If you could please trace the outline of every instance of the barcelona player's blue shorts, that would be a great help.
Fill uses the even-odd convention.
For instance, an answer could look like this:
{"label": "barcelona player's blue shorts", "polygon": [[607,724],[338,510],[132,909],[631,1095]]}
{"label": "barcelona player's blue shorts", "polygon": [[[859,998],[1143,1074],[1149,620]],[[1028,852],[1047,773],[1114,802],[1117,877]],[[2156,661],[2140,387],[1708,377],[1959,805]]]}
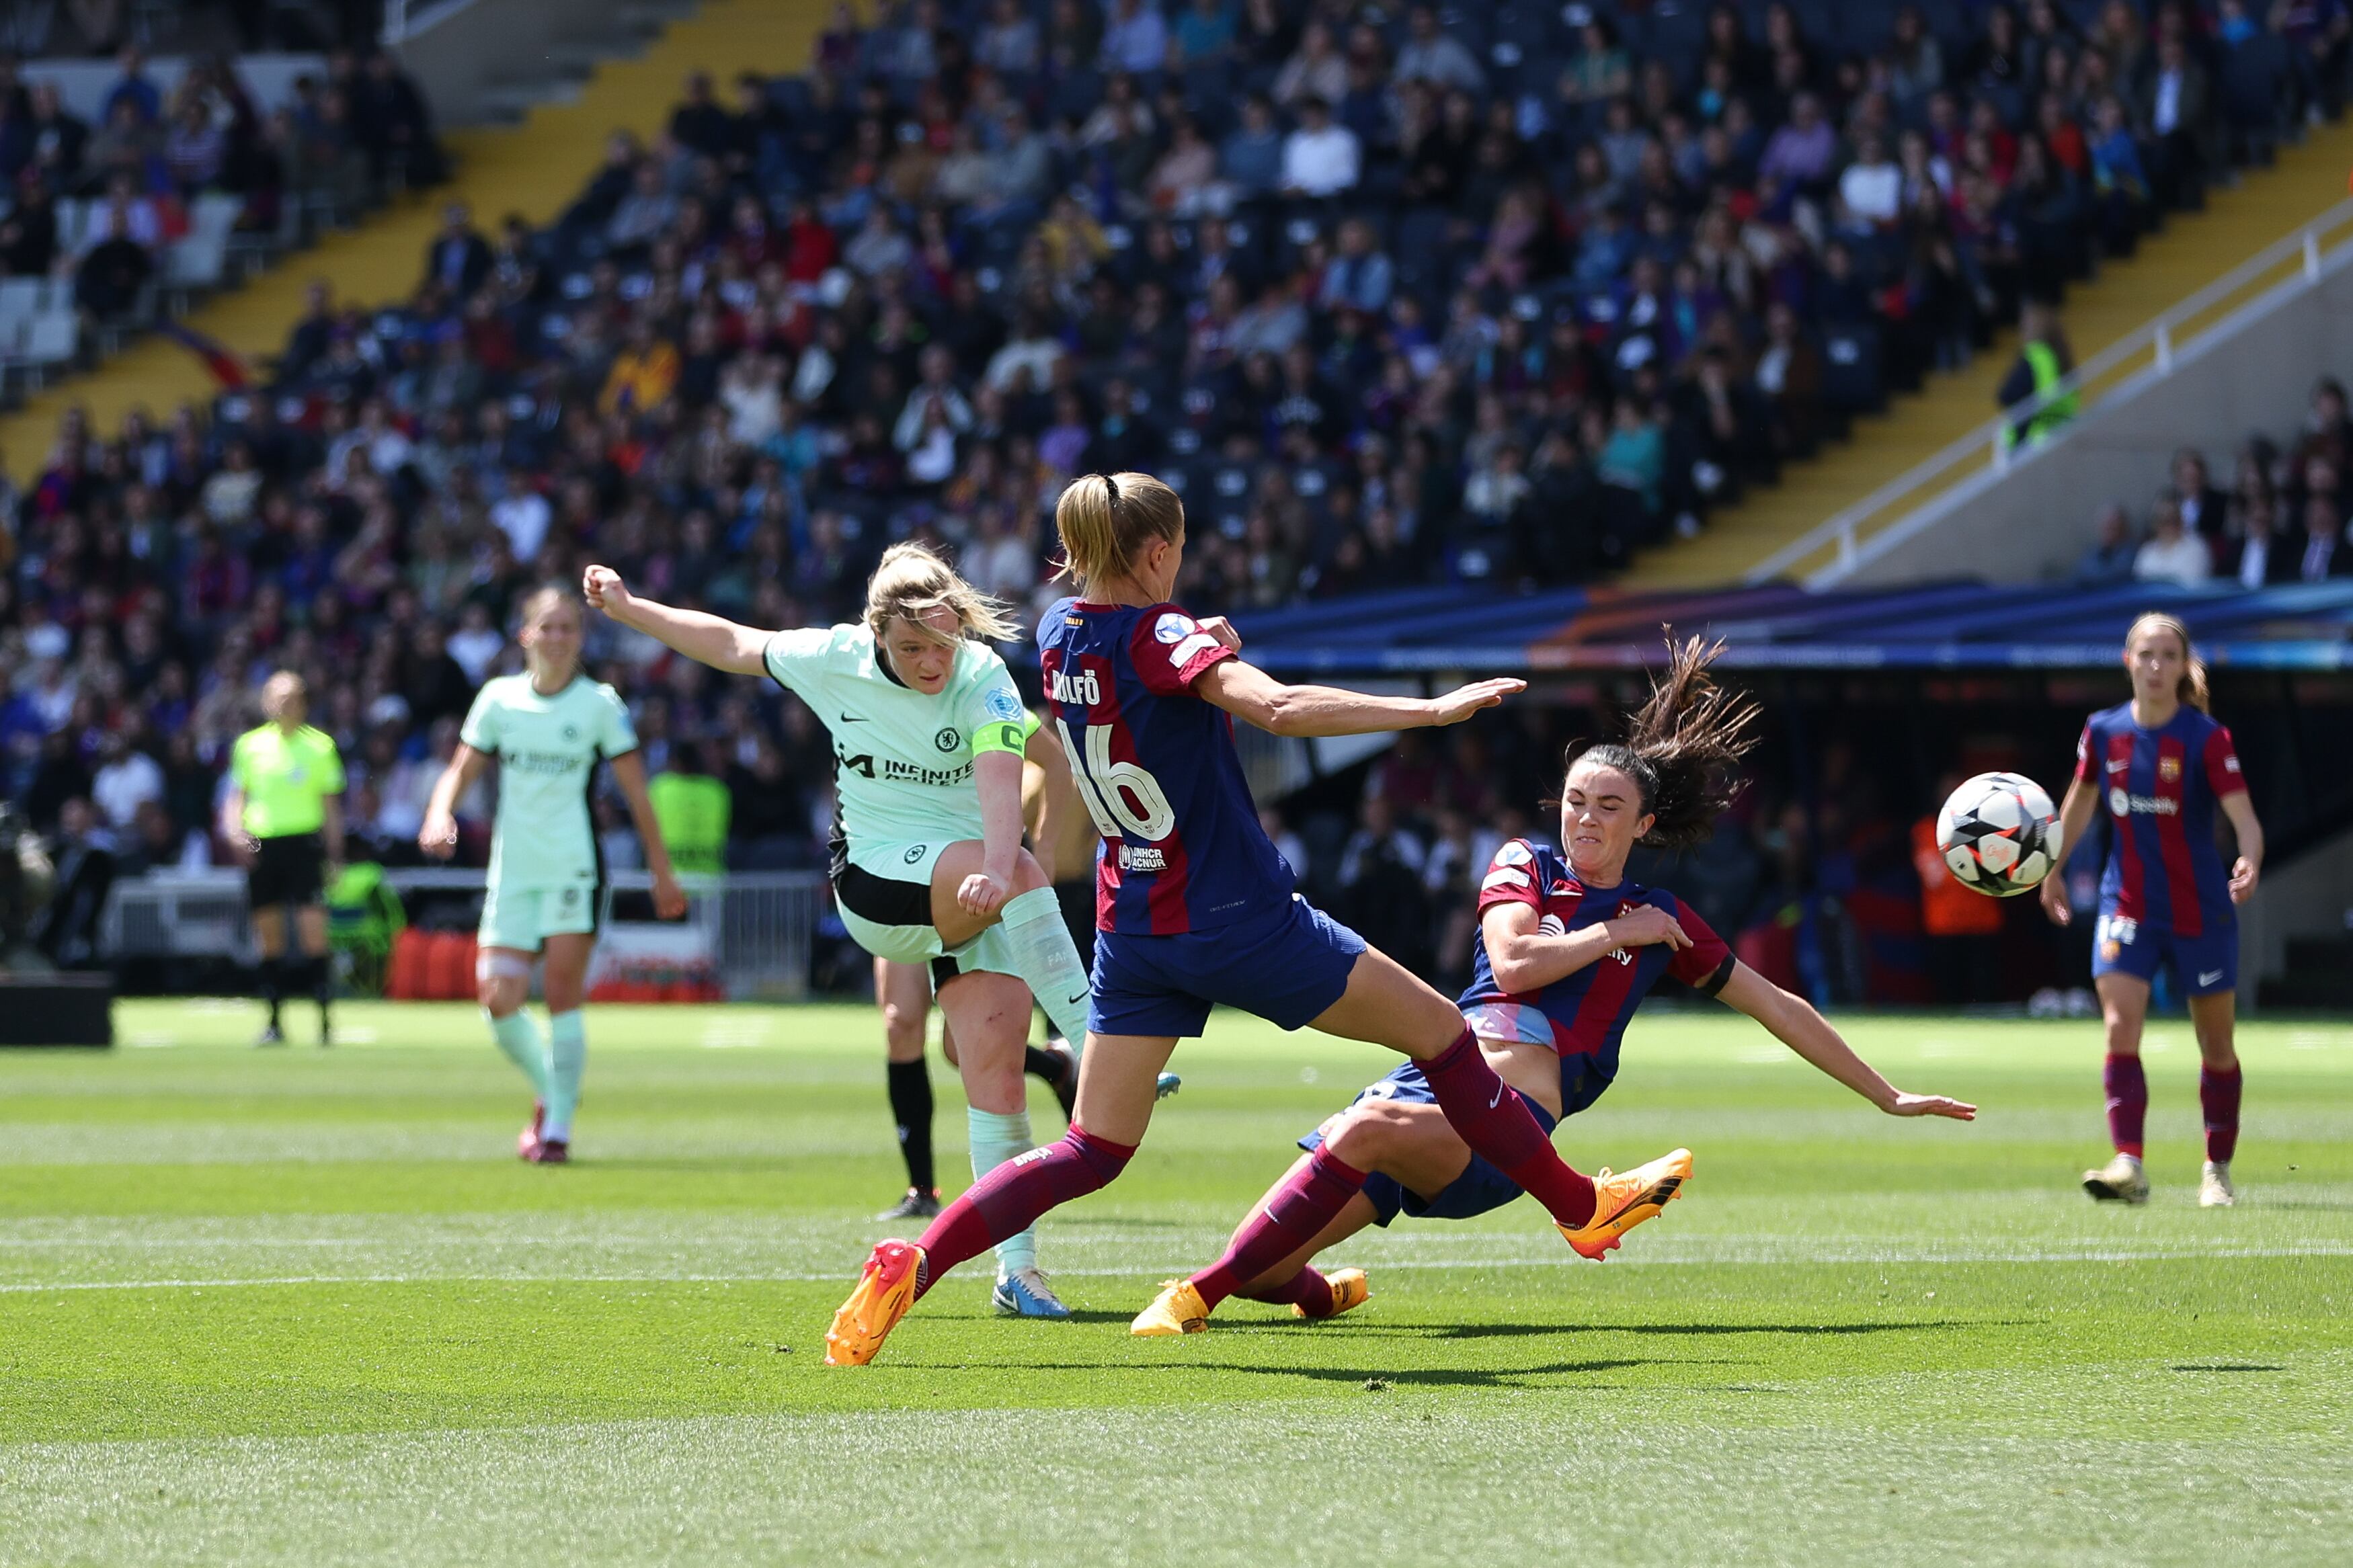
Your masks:
{"label": "barcelona player's blue shorts", "polygon": [[1294,895],[1277,905],[1216,929],[1169,935],[1097,932],[1089,1029],[1099,1035],[1194,1037],[1201,1034],[1212,1006],[1219,1004],[1248,1011],[1290,1030],[1303,1026],[1335,1005],[1345,991],[1354,963],[1368,944],[1354,931]]}
{"label": "barcelona player's blue shorts", "polygon": [[2186,995],[2200,996],[2233,991],[2237,985],[2239,931],[2235,921],[2219,922],[2195,937],[2181,936],[2168,928],[2102,911],[2095,927],[2093,966],[2094,979],[2112,972],[2151,982],[2161,965],[2171,964],[2179,990]]}
{"label": "barcelona player's blue shorts", "polygon": [[[1439,1193],[1428,1195],[1412,1193],[1389,1175],[1375,1173],[1361,1190],[1376,1206],[1376,1223],[1386,1227],[1400,1211],[1416,1217],[1463,1220],[1505,1205],[1522,1194],[1524,1190],[1490,1162],[1474,1152],[1463,1173]],[[1436,1098],[1419,1065],[1409,1061],[1360,1092],[1351,1106],[1377,1099],[1419,1104],[1436,1104]],[[1514,1089],[1514,1092],[1548,1137],[1557,1121],[1543,1104]],[[1321,1127],[1298,1140],[1300,1147],[1312,1151],[1323,1143]]]}

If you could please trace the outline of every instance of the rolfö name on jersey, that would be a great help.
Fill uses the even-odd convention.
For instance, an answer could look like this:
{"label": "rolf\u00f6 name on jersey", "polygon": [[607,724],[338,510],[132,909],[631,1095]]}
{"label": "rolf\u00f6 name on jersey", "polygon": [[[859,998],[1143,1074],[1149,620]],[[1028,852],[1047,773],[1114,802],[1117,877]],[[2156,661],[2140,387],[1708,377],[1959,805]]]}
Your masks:
{"label": "rolf\u00f6 name on jersey", "polygon": [[1093,670],[1084,669],[1074,674],[1065,669],[1058,668],[1052,672],[1049,686],[1049,695],[1057,703],[1094,708],[1102,702],[1100,685]]}

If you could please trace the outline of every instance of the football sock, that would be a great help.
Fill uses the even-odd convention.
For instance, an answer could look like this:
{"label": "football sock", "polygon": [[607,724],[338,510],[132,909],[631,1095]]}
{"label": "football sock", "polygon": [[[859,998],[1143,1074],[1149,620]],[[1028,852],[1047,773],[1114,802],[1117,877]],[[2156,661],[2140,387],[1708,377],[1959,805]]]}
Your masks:
{"label": "football sock", "polygon": [[543,1104],[550,1099],[546,1049],[534,1020],[526,1010],[520,1008],[503,1017],[493,1017],[485,1011],[484,1016],[499,1047],[518,1067],[531,1083],[534,1096]]}
{"label": "football sock", "polygon": [[1048,1210],[1105,1186],[1121,1173],[1135,1152],[1134,1146],[1114,1143],[1072,1125],[1061,1141],[998,1166],[943,1210],[917,1241],[925,1257],[918,1271],[918,1300],[949,1269],[1008,1237],[1028,1228]]}
{"label": "football sock", "polygon": [[2106,1115],[2114,1145],[2118,1152],[2139,1159],[2144,1153],[2144,1128],[2147,1101],[2147,1088],[2142,1063],[2137,1055],[2110,1054],[2105,1058],[2104,1078]]}
{"label": "football sock", "polygon": [[925,1193],[933,1192],[936,1187],[932,1131],[934,1100],[927,1062],[921,1058],[911,1061],[887,1063],[888,1096],[911,1188]]}
{"label": "football sock", "polygon": [[561,1013],[551,1013],[549,1023],[549,1080],[543,1138],[552,1142],[569,1142],[585,1068],[586,1051],[585,1026],[579,1008]]}
{"label": "football sock", "polygon": [[1566,1164],[1525,1104],[1489,1067],[1467,1027],[1443,1053],[1419,1064],[1450,1124],[1466,1143],[1545,1206],[1556,1222],[1575,1228],[1591,1220],[1597,1202],[1593,1182]]}
{"label": "football sock", "polygon": [[303,962],[308,973],[310,994],[322,1012],[322,1019],[332,999],[332,966],[327,954],[308,956]]}
{"label": "football sock", "polygon": [[262,995],[268,1009],[268,1022],[270,1028],[278,1028],[280,1024],[280,1007],[284,986],[284,959],[265,955],[260,959],[259,968]]}
{"label": "football sock", "polygon": [[1289,1176],[1250,1216],[1219,1262],[1191,1278],[1206,1306],[1212,1308],[1310,1242],[1363,1185],[1368,1177],[1319,1145],[1306,1163]]}
{"label": "football sock", "polygon": [[[967,1107],[967,1121],[971,1166],[976,1182],[1000,1165],[1028,1152],[1034,1146],[1027,1112],[993,1113]],[[996,1247],[998,1278],[1003,1278],[1018,1269],[1036,1267],[1036,1242],[1034,1226],[998,1240]]]}
{"label": "football sock", "polygon": [[1333,1316],[1334,1300],[1332,1289],[1326,1278],[1311,1266],[1306,1266],[1287,1281],[1260,1289],[1238,1290],[1235,1294],[1246,1299],[1279,1305],[1297,1306],[1309,1319]]}
{"label": "football sock", "polygon": [[1009,965],[1027,984],[1058,1032],[1078,1047],[1085,1039],[1091,984],[1052,888],[1039,888],[1008,899],[1002,907],[1000,921]]}
{"label": "football sock", "polygon": [[2217,1164],[2227,1164],[2233,1159],[2238,1133],[2242,1075],[2238,1066],[2227,1069],[2201,1068],[2200,1089],[2206,1142],[2206,1159]]}

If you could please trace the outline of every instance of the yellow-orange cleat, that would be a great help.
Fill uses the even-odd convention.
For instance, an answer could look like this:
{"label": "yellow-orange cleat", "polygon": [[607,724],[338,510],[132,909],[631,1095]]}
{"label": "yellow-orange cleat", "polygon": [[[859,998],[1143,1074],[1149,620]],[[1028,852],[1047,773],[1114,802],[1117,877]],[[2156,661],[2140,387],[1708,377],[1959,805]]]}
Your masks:
{"label": "yellow-orange cleat", "polygon": [[[1332,1294],[1332,1310],[1325,1317],[1336,1317],[1366,1303],[1370,1296],[1367,1275],[1361,1269],[1348,1268],[1335,1271],[1325,1277]],[[1311,1316],[1295,1303],[1292,1309],[1295,1316],[1304,1318]]]}
{"label": "yellow-orange cleat", "polygon": [[1570,1247],[1588,1259],[1600,1260],[1619,1247],[1621,1237],[1635,1226],[1661,1213],[1664,1205],[1676,1197],[1691,1175],[1693,1158],[1688,1149],[1679,1149],[1633,1170],[1618,1175],[1604,1167],[1595,1178],[1597,1206],[1594,1214],[1582,1227],[1556,1225]]}
{"label": "yellow-orange cleat", "polygon": [[1131,1333],[1136,1336],[1157,1337],[1206,1332],[1209,1310],[1190,1280],[1173,1280],[1165,1282],[1155,1300],[1132,1321]]}
{"label": "yellow-orange cleat", "polygon": [[913,1301],[918,1270],[923,1258],[923,1249],[912,1243],[894,1239],[879,1243],[864,1267],[856,1288],[837,1312],[826,1337],[825,1364],[838,1366],[861,1366],[871,1362],[893,1327],[901,1321]]}

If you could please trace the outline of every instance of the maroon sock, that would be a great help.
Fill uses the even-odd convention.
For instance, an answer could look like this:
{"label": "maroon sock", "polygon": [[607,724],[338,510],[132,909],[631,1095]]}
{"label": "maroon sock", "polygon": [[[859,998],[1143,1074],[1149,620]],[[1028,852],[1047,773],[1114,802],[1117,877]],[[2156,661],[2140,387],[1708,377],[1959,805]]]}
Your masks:
{"label": "maroon sock", "polygon": [[2144,1151],[2144,1126],[2147,1102],[2147,1082],[2141,1061],[2137,1055],[2109,1054],[2103,1070],[2106,1113],[2113,1142],[2119,1152],[2140,1158]]}
{"label": "maroon sock", "polygon": [[2226,1163],[2233,1158],[2238,1135],[2242,1075],[2236,1065],[2228,1069],[2202,1068],[2200,1088],[2206,1142],[2206,1158],[2214,1163]]}
{"label": "maroon sock", "polygon": [[1310,1319],[1326,1318],[1333,1314],[1335,1304],[1332,1289],[1326,1278],[1311,1266],[1306,1266],[1288,1281],[1277,1285],[1235,1292],[1243,1298],[1273,1304],[1296,1306]]}
{"label": "maroon sock", "polygon": [[1464,1142],[1543,1205],[1560,1224],[1580,1227],[1591,1219],[1597,1204],[1593,1182],[1563,1163],[1542,1127],[1485,1061],[1472,1033],[1466,1028],[1444,1052],[1419,1064],[1446,1119]]}
{"label": "maroon sock", "polygon": [[918,1300],[950,1268],[1026,1229],[1050,1209],[1105,1186],[1122,1172],[1136,1150],[1093,1135],[1073,1122],[1060,1141],[999,1164],[946,1207],[918,1239],[925,1258],[918,1276]]}
{"label": "maroon sock", "polygon": [[1308,1243],[1364,1184],[1367,1176],[1331,1153],[1328,1146],[1319,1145],[1303,1166],[1292,1174],[1255,1212],[1219,1261],[1191,1278],[1207,1306],[1213,1308]]}

